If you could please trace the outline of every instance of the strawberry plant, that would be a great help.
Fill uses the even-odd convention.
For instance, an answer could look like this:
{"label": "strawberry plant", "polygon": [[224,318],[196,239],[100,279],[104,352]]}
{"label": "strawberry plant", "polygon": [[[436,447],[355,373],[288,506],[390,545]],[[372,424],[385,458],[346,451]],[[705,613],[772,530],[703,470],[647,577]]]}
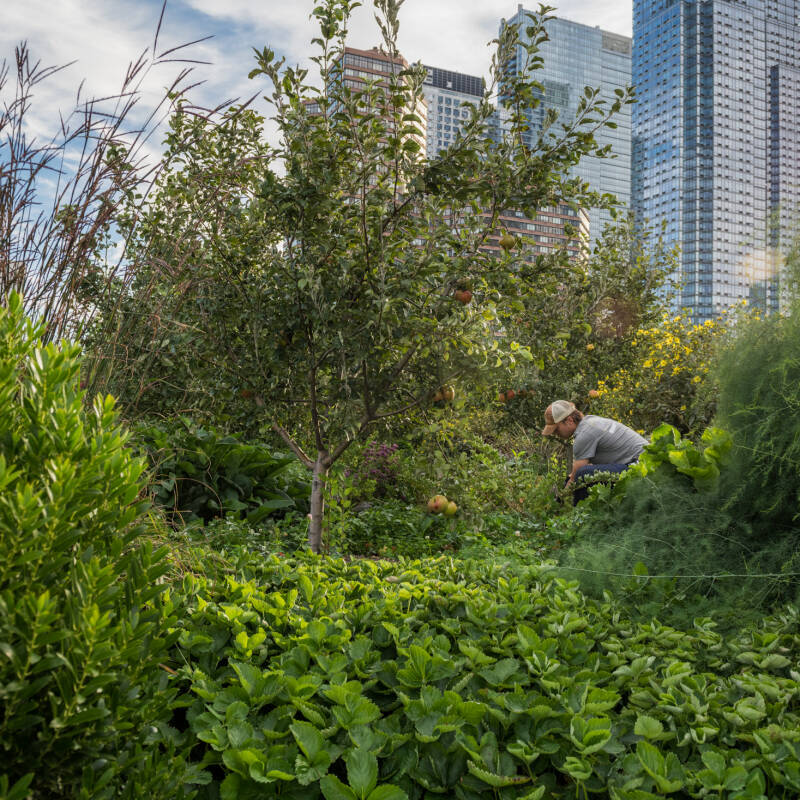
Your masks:
{"label": "strawberry plant", "polygon": [[496,564],[451,560],[348,563],[308,556],[294,560],[242,556],[222,584],[186,577],[183,585],[187,606],[171,662],[184,695],[186,720],[198,743],[193,753],[209,784],[201,790],[207,797],[402,798],[520,798],[604,796],[629,800],[663,796],[745,798],[796,796],[800,788],[800,673],[793,670],[800,641],[797,610],[791,609],[733,637],[722,637],[710,619],[697,619],[692,630],[629,621],[612,602],[594,603],[546,567],[520,568],[512,575]]}

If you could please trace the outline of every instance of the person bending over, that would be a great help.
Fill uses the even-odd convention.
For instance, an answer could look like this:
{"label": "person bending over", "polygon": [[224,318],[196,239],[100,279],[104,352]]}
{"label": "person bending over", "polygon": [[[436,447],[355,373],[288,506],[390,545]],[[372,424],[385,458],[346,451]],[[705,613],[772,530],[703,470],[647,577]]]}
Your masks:
{"label": "person bending over", "polygon": [[[594,415],[585,415],[577,409],[573,403],[565,400],[556,400],[546,408],[545,417],[546,424],[541,433],[546,436],[555,435],[564,440],[573,439],[573,463],[565,488],[569,487],[579,478],[586,478],[596,472],[620,473],[637,461],[648,441],[629,427],[614,420]],[[588,486],[582,485],[573,492],[573,503],[576,504],[588,496]]]}

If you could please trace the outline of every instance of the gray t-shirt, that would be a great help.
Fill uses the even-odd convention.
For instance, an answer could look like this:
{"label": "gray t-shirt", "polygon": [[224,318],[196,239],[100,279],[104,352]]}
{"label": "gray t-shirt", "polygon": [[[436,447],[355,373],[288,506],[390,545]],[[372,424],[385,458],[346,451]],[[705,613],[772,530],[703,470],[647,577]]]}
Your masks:
{"label": "gray t-shirt", "polygon": [[588,459],[591,464],[624,464],[636,460],[648,443],[646,439],[627,426],[611,419],[593,415],[585,415],[578,425],[574,433],[573,452],[574,461]]}

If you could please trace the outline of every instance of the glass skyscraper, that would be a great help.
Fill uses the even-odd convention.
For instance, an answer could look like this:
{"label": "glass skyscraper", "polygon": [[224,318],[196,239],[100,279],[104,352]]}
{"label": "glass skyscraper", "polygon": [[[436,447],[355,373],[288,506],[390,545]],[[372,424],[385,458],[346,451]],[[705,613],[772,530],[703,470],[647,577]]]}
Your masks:
{"label": "glass skyscraper", "polygon": [[[553,108],[559,112],[560,122],[568,123],[573,118],[585,87],[599,88],[601,97],[610,105],[616,98],[614,90],[627,88],[631,83],[631,38],[560,18],[553,18],[546,25],[549,40],[540,47],[544,65],[530,76],[545,86],[542,102],[534,114],[532,132],[534,138],[548,108]],[[585,157],[573,171],[597,192],[614,194],[622,204],[629,206],[631,191],[631,106],[626,106],[615,118],[617,129],[603,128],[595,134],[600,145],[610,145],[614,158]],[[609,212],[589,208],[591,244],[598,239],[605,224],[611,221]],[[525,29],[530,24],[522,5],[508,23],[519,23],[522,42],[526,41]],[[524,68],[524,58],[521,49],[512,68],[519,74]]]}
{"label": "glass skyscraper", "polygon": [[800,151],[797,126],[800,85],[800,0],[634,0],[633,80],[639,99],[633,110],[633,207],[642,223],[658,229],[664,224],[669,241],[681,245],[678,306],[689,310],[697,321],[708,319],[741,300],[768,311],[777,309],[780,253],[796,222],[800,181]]}

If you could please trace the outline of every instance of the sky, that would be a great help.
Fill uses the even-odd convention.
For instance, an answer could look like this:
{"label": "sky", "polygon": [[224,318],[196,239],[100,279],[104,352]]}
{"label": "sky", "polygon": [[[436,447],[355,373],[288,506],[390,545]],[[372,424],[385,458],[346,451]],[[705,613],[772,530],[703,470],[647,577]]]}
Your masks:
{"label": "sky", "polygon": [[[65,116],[75,108],[79,85],[82,99],[107,96],[119,91],[128,65],[142,54],[160,53],[205,37],[212,37],[164,56],[142,77],[139,109],[151,110],[182,67],[192,67],[188,81],[200,83],[189,92],[194,103],[206,107],[267,92],[266,83],[246,77],[255,64],[252,49],[269,46],[290,63],[309,67],[310,41],[318,32],[309,16],[314,4],[311,0],[168,0],[156,43],[154,42],[163,0],[0,0],[0,62],[5,59],[13,67],[15,47],[24,40],[28,43],[31,60],[51,67],[76,62],[38,85],[31,106],[31,128],[42,137],[58,128],[59,113]],[[491,52],[487,43],[497,35],[499,21],[516,13],[518,3],[498,0],[405,0],[400,12],[399,50],[410,61],[480,76],[487,75]],[[558,16],[626,35],[631,34],[631,0],[563,0],[554,13]],[[371,0],[353,13],[348,44],[367,50],[380,41]],[[170,59],[182,57],[205,63],[180,64]],[[9,80],[0,101],[7,102],[12,85]]]}

